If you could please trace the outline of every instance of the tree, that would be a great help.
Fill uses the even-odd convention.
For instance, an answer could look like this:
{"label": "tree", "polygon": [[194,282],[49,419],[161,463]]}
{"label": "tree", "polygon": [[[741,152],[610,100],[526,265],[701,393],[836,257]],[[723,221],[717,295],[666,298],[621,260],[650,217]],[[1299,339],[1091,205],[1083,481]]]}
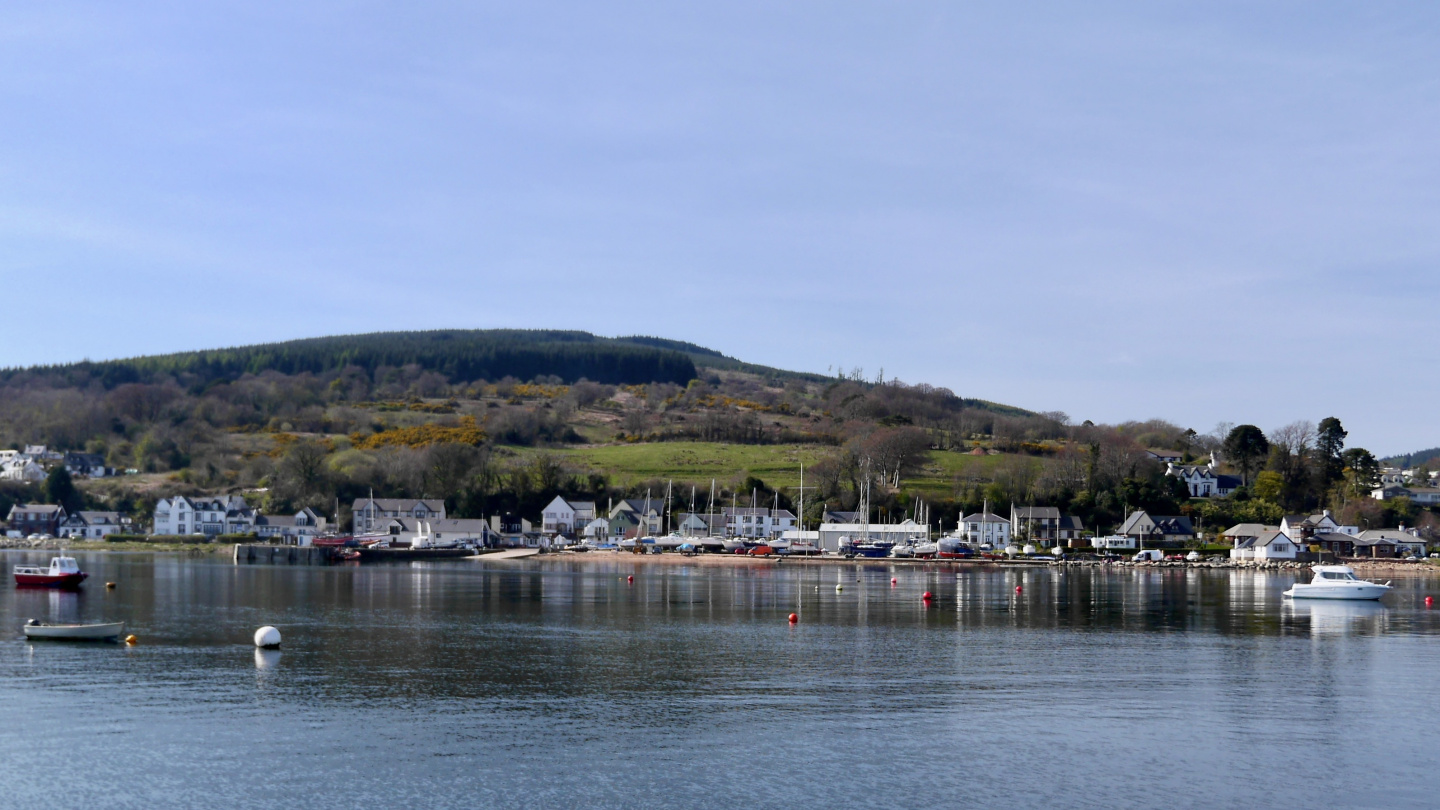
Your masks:
{"label": "tree", "polygon": [[1285,484],[1284,478],[1277,472],[1266,470],[1257,474],[1253,489],[1255,497],[1271,503],[1278,503]]}
{"label": "tree", "polygon": [[48,475],[43,486],[44,495],[47,503],[62,505],[68,514],[79,510],[83,504],[83,497],[74,485],[71,475],[64,465],[58,465]]}
{"label": "tree", "polygon": [[1322,480],[1322,489],[1327,489],[1342,477],[1345,465],[1341,457],[1344,447],[1344,441],[1348,434],[1344,429],[1339,419],[1335,417],[1327,417],[1319,423],[1315,443],[1315,452]]}
{"label": "tree", "polygon": [[1369,451],[1362,448],[1352,448],[1342,452],[1343,472],[1350,492],[1357,497],[1362,497],[1376,486],[1380,471],[1380,464]]}
{"label": "tree", "polygon": [[1269,451],[1269,443],[1264,434],[1257,426],[1245,424],[1237,426],[1231,430],[1224,441],[1223,450],[1226,456],[1240,469],[1243,482],[1248,484],[1250,471],[1256,466],[1256,462],[1266,456]]}

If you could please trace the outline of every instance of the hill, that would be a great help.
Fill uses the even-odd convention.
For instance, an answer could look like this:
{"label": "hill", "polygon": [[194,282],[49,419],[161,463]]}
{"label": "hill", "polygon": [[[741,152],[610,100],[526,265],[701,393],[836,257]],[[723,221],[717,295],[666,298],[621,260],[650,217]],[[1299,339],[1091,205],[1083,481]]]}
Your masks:
{"label": "hill", "polygon": [[431,331],[387,332],[318,338],[98,362],[89,362],[0,371],[0,384],[22,378],[41,378],[64,385],[83,386],[97,380],[108,389],[127,383],[148,383],[170,376],[197,391],[217,382],[270,371],[288,375],[336,373],[354,367],[371,374],[384,367],[418,366],[426,371],[443,375],[449,384],[477,380],[557,378],[556,382],[569,383],[583,379],[612,384],[674,383],[684,385],[697,374],[689,353],[659,345],[598,337],[587,332],[551,330],[437,330]]}
{"label": "hill", "polygon": [[1403,455],[1395,456],[1383,459],[1381,463],[1387,466],[1393,466],[1407,469],[1423,465],[1435,466],[1440,465],[1440,448],[1431,448]]}

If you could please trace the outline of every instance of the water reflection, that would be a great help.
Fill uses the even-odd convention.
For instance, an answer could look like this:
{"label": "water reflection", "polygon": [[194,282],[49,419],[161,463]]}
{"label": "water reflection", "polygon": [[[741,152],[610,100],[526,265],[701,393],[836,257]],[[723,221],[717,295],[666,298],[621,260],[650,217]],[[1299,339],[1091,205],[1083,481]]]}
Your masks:
{"label": "water reflection", "polygon": [[1283,612],[1290,618],[1308,620],[1310,632],[1317,636],[1339,636],[1366,633],[1378,634],[1386,629],[1387,608],[1379,601],[1361,600],[1286,599]]}

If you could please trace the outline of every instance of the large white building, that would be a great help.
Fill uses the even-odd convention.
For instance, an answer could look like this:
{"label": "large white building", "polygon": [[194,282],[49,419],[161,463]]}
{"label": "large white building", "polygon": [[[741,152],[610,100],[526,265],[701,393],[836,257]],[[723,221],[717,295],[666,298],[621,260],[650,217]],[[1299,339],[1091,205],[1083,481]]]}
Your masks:
{"label": "large white building", "polygon": [[960,533],[967,543],[976,545],[988,544],[993,548],[1001,548],[1007,545],[1011,538],[1011,521],[987,511],[962,517],[960,524]]}
{"label": "large white building", "polygon": [[1216,460],[1212,454],[1208,464],[1201,466],[1184,465],[1172,462],[1167,463],[1167,475],[1180,478],[1187,486],[1190,496],[1196,498],[1227,497],[1243,483],[1239,477],[1218,473]]}
{"label": "large white building", "polygon": [[739,507],[723,509],[727,536],[759,539],[779,537],[782,533],[796,528],[796,516],[788,510],[758,507],[752,508]]}
{"label": "large white building", "polygon": [[542,512],[542,532],[549,535],[559,534],[573,536],[584,530],[587,525],[596,518],[594,502],[580,501],[568,501],[558,495]]}
{"label": "large white building", "polygon": [[231,495],[195,499],[179,496],[162,499],[156,504],[153,527],[153,535],[186,535],[201,534],[209,536],[224,534],[246,534],[254,531],[257,514],[240,496]]}

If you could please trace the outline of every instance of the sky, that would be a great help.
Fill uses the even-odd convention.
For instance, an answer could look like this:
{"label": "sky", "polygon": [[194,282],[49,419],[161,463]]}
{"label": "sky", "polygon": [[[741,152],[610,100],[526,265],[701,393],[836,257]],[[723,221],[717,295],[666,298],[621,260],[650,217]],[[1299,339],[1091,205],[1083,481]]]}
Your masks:
{"label": "sky", "polygon": [[576,328],[604,335],[649,334],[695,342],[754,363],[824,373],[843,367],[1097,423],[1162,417],[1204,433],[1223,421],[1265,428],[1337,415],[1357,445],[1385,455],[1440,445],[1435,351],[1440,283],[1440,3],[1022,3],[365,3],[8,3],[0,21],[0,292],[9,300],[0,367],[99,359],[320,335],[421,328]]}

